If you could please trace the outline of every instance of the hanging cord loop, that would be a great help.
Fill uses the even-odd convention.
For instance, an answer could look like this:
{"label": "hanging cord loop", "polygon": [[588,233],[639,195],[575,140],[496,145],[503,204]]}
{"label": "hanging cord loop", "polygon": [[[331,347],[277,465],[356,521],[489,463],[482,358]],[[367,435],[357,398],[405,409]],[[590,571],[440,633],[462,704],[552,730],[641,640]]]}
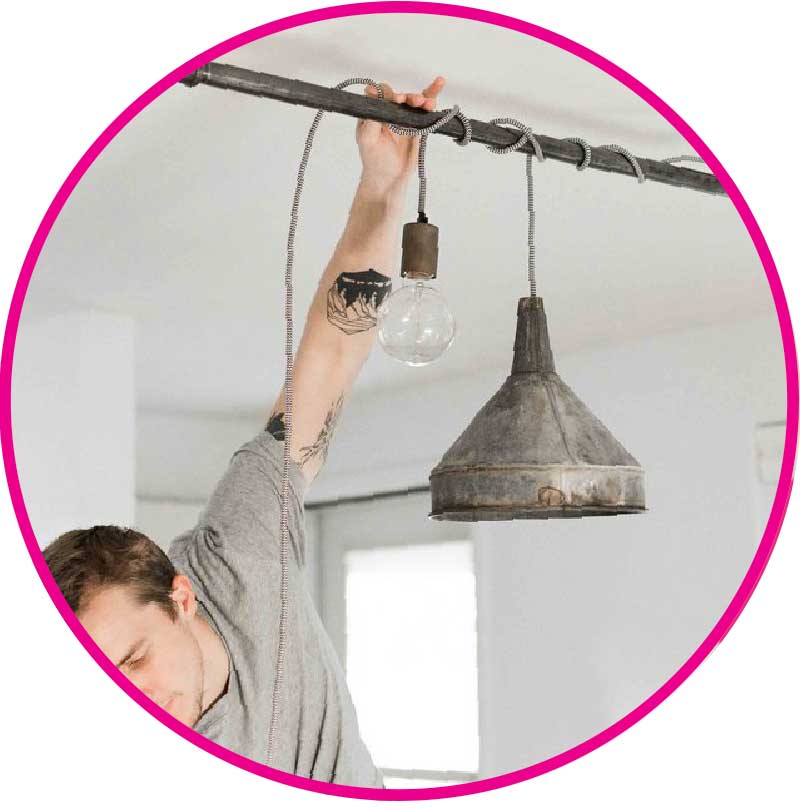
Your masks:
{"label": "hanging cord loop", "polygon": [[[528,241],[528,273],[531,297],[536,297],[535,260],[535,214],[533,181],[532,160],[533,154],[527,151],[526,156],[527,204],[529,216]],[[538,161],[542,163],[545,159],[540,145],[531,129],[526,125],[516,119],[503,117],[490,119],[489,123],[499,125],[509,124],[520,130],[521,134],[517,141],[505,147],[485,146],[488,150],[496,154],[504,154],[520,150],[529,141],[534,149]]]}
{"label": "hanging cord loop", "polygon": [[[615,151],[624,155],[632,165],[636,174],[639,183],[643,183],[646,178],[640,166],[637,158],[628,150],[623,147],[616,144],[607,144],[599,147]],[[584,155],[581,163],[576,167],[580,171],[585,169],[590,165],[592,154],[592,148],[585,139],[578,137],[568,137],[562,139],[566,141],[579,144],[583,149]],[[658,162],[668,163],[670,164],[685,161],[697,162],[705,165],[705,161],[697,155],[687,154],[662,159]]]}
{"label": "hanging cord loop", "polygon": [[[305,143],[297,175],[297,181],[292,204],[287,244],[287,257],[285,277],[285,310],[286,330],[285,345],[286,367],[284,387],[285,406],[284,411],[285,434],[281,494],[280,533],[280,582],[279,587],[280,607],[275,677],[272,696],[272,708],[268,731],[266,758],[267,765],[271,765],[274,758],[275,746],[283,684],[288,613],[288,582],[289,548],[288,526],[290,453],[292,436],[293,402],[293,284],[294,244],[299,218],[299,206],[308,162],[315,134],[325,111],[320,108],[312,121]],[[366,84],[374,87],[382,98],[384,92],[378,83],[368,78],[349,78],[336,85],[336,89],[343,89],[351,85]]]}
{"label": "hanging cord loop", "polygon": [[[267,766],[273,763],[284,680],[288,610],[289,544],[288,528],[290,455],[293,427],[293,277],[295,238],[299,220],[299,207],[306,171],[315,134],[325,111],[320,108],[314,117],[306,139],[298,171],[289,224],[285,281],[285,310],[286,332],[285,346],[286,368],[284,387],[284,420],[285,428],[281,496],[280,527],[280,609],[276,659],[276,669],[272,697],[272,708],[268,731],[266,758]],[[420,138],[418,161],[418,174],[420,183],[418,210],[421,221],[427,221],[425,214],[426,190],[425,155],[428,136],[454,118],[459,118],[465,133],[456,143],[461,146],[467,146],[472,140],[472,126],[470,120],[455,106],[441,112],[441,117],[426,127],[415,128],[386,123],[390,130],[397,134]],[[532,298],[536,296],[535,265],[535,218],[532,165],[533,153],[526,153],[526,168],[529,223],[528,241],[529,253],[529,279]],[[500,125],[508,124],[520,130],[519,139],[507,147],[486,146],[492,153],[503,154],[520,150],[529,141],[540,163],[545,159],[540,145],[529,127],[513,118],[494,118],[488,123]],[[343,80],[334,88],[340,90],[353,85],[368,85],[375,88],[379,97],[384,99],[384,92],[380,84],[369,78],[357,77]],[[611,149],[623,154],[631,163],[641,184],[645,179],[637,159],[626,149],[615,144],[599,147]],[[581,138],[564,138],[569,141],[578,143],[584,148],[584,157],[577,170],[584,170],[590,163],[592,150],[589,144]],[[662,162],[676,162],[682,160],[704,161],[692,154],[667,159]]]}
{"label": "hanging cord loop", "polygon": [[705,164],[705,161],[700,157],[696,155],[690,154],[685,154],[674,157],[668,158],[664,158],[659,162],[671,163],[675,163],[685,161],[695,162]]}
{"label": "hanging cord loop", "polygon": [[[309,129],[297,174],[297,181],[292,204],[287,244],[287,257],[285,277],[285,309],[286,331],[285,345],[286,367],[284,387],[284,420],[285,428],[281,496],[280,533],[280,606],[275,677],[272,696],[272,708],[268,731],[266,758],[267,766],[273,763],[284,679],[288,609],[288,576],[289,554],[288,518],[290,454],[293,424],[293,283],[294,245],[299,219],[299,207],[308,163],[315,135],[325,110],[319,109],[316,114]],[[388,123],[389,128],[397,134],[421,137],[418,161],[418,171],[420,179],[419,213],[424,217],[425,193],[425,176],[424,157],[427,136],[455,117],[459,118],[464,127],[464,135],[457,143],[465,146],[471,141],[472,133],[471,123],[456,105],[427,127],[416,129]],[[335,86],[339,90],[354,85],[368,85],[374,87],[380,99],[384,98],[383,87],[371,78],[355,77],[344,80]]]}
{"label": "hanging cord loop", "polygon": [[[605,144],[597,147],[617,152],[623,155],[631,164],[635,172],[639,183],[644,183],[646,178],[641,168],[638,160],[629,150],[622,146],[617,144]],[[592,148],[587,141],[579,137],[567,137],[562,140],[579,144],[583,149],[584,154],[582,162],[577,167],[578,170],[583,170],[587,168],[591,162],[592,152]]]}
{"label": "hanging cord loop", "polygon": [[617,144],[605,144],[598,147],[614,151],[623,155],[631,164],[634,169],[637,179],[640,184],[645,182],[646,178],[640,166],[637,158],[626,148]]}
{"label": "hanging cord loop", "polygon": [[[458,118],[464,129],[464,134],[456,143],[461,146],[467,146],[472,140],[472,126],[470,121],[460,110],[457,104],[451,108],[443,111],[443,115],[433,123],[423,128],[405,127],[390,123],[386,124],[390,130],[397,134],[420,138],[418,157],[418,172],[419,186],[418,207],[419,221],[427,222],[427,217],[425,213],[427,179],[425,169],[425,157],[428,135],[433,133],[454,118]],[[383,99],[383,93],[381,88],[379,95]]]}
{"label": "hanging cord loop", "polygon": [[588,142],[584,139],[579,137],[569,137],[564,139],[565,141],[576,143],[582,146],[584,155],[581,163],[577,166],[577,170],[581,171],[586,169],[589,165],[591,161],[592,149]]}

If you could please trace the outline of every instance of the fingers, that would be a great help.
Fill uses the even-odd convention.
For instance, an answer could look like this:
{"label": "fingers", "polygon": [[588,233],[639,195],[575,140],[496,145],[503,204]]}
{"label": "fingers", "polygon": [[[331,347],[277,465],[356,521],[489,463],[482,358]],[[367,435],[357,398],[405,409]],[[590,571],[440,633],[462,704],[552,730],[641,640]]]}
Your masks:
{"label": "fingers", "polygon": [[[383,99],[387,101],[392,101],[396,103],[406,103],[406,93],[396,93],[389,84],[385,82],[380,82],[380,85],[383,91]],[[366,94],[374,97],[378,97],[378,93],[375,87],[371,85],[367,85],[365,89]]]}
{"label": "fingers", "polygon": [[[357,122],[356,131],[356,139],[364,143],[374,142],[379,137],[383,125],[378,122],[365,119],[361,119]],[[376,88],[371,85],[366,85],[364,90],[365,94],[371,97],[379,97]],[[391,92],[391,89],[388,84],[380,83],[384,93],[384,98],[388,96],[387,89]]]}
{"label": "fingers", "polygon": [[445,83],[445,79],[438,75],[421,93],[405,93],[405,103],[410,106],[420,108],[430,112],[436,108],[438,95],[441,91]]}
{"label": "fingers", "polygon": [[425,99],[423,103],[424,108],[429,111],[435,109],[438,95],[444,86],[446,80],[441,76],[437,76],[426,89],[422,91],[422,95]]}
{"label": "fingers", "polygon": [[[385,100],[431,111],[436,108],[437,98],[445,83],[444,77],[438,75],[421,93],[403,93],[394,91],[388,83],[384,82],[380,83]],[[378,97],[377,89],[368,84],[365,89],[365,93],[373,97]]]}

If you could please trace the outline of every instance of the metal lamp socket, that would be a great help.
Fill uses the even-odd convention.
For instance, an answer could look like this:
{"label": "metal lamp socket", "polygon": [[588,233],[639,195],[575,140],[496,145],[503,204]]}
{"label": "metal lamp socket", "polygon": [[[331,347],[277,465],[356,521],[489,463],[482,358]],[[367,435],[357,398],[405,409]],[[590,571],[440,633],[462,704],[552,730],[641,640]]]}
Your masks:
{"label": "metal lamp socket", "polygon": [[438,254],[438,227],[426,222],[410,222],[403,225],[402,246],[401,276],[416,279],[435,279],[437,274]]}

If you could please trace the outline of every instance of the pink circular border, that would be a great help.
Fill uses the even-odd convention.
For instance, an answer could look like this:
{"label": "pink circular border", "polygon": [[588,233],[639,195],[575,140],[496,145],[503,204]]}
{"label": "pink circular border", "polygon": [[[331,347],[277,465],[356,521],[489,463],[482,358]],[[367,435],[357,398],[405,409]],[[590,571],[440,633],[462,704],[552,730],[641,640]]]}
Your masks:
{"label": "pink circular border", "polygon": [[[0,426],[4,462],[12,502],[27,548],[44,585],[67,624],[101,668],[141,707],[186,739],[218,757],[245,770],[282,783],[321,793],[364,799],[400,800],[444,798],[486,791],[530,779],[569,763],[613,739],[656,707],[685,680],[725,636],[748,601],[770,557],[784,517],[792,486],[798,424],[798,388],[797,359],[789,312],[776,268],[760,229],[736,185],[708,147],[682,118],[652,91],[607,59],[579,44],[549,30],[509,16],[465,6],[423,2],[367,2],[328,7],[297,14],[253,28],[204,51],[169,73],[128,106],[97,138],[70,173],[47,210],[28,251],[12,299],[4,338],[0,371]],[[785,355],[787,390],[787,426],[781,472],[772,508],[759,548],[736,594],[708,636],[682,666],[662,687],[627,715],[592,738],[556,756],[526,768],[467,784],[433,788],[386,790],[328,784],[289,774],[233,753],[177,721],[141,693],[108,660],[74,616],[50,574],[29,521],[21,490],[14,456],[11,423],[11,379],[14,348],[23,302],[36,261],[54,222],[78,181],[116,134],[146,106],[190,72],[236,48],[268,35],[322,20],[379,13],[431,14],[474,20],[514,30],[555,45],[596,66],[629,88],[654,108],[684,136],[719,179],[748,229],[764,267],[777,311]]]}

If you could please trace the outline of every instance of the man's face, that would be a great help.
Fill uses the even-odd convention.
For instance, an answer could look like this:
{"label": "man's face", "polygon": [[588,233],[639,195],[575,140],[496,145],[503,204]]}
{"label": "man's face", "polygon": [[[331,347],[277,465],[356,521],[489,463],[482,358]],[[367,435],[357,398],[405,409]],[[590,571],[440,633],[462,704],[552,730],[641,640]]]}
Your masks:
{"label": "man's face", "polygon": [[89,600],[78,616],[81,623],[96,643],[128,679],[147,696],[184,724],[194,726],[202,711],[204,677],[203,660],[199,644],[191,628],[196,611],[196,604],[189,588],[190,597],[179,587],[172,589],[178,615],[174,622],[157,604],[138,605],[127,587],[114,586],[101,588]]}

